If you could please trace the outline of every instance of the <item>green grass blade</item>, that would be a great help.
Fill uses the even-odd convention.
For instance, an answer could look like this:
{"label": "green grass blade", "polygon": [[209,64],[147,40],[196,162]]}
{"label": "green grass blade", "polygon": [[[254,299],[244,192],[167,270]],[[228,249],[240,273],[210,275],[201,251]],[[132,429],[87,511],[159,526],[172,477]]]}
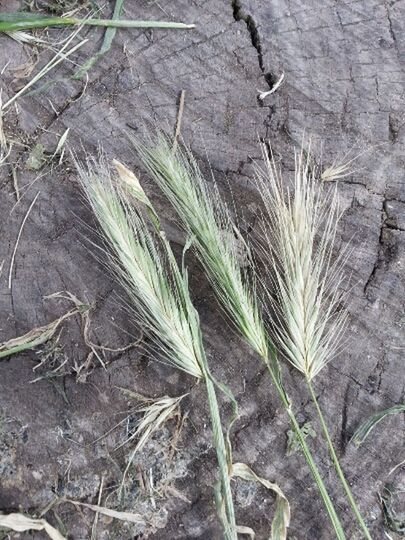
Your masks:
{"label": "green grass blade", "polygon": [[[77,71],[73,77],[73,79],[81,79],[94,65],[100,58],[110,50],[111,46],[117,30],[117,28],[111,26],[106,29],[103,41],[99,52],[94,55],[85,62]],[[112,20],[118,20],[121,15],[124,3],[124,0],[117,0],[115,4],[114,10],[112,16]]]}
{"label": "green grass blade", "polygon": [[393,407],[384,410],[377,413],[373,415],[368,419],[359,427],[351,438],[351,442],[355,444],[358,448],[362,444],[367,437],[377,424],[387,416],[390,415],[402,412],[405,412],[405,404],[400,404]]}
{"label": "green grass blade", "polygon": [[177,22],[133,20],[96,19],[92,18],[85,19],[50,16],[34,13],[28,13],[15,12],[11,13],[0,13],[0,32],[9,32],[33,29],[43,28],[51,26],[63,26],[82,25],[97,26],[115,28],[136,28],[187,29],[194,28],[195,24],[186,24]]}

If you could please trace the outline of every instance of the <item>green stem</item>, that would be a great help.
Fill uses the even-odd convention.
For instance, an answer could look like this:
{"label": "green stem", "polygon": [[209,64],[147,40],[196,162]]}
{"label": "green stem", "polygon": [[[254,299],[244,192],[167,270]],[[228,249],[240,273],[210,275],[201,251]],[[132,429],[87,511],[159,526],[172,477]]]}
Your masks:
{"label": "green stem", "polygon": [[[110,50],[113,41],[118,28],[109,26],[105,32],[103,41],[100,50],[94,55],[87,60],[76,72],[73,76],[73,80],[78,80],[82,78],[94,65],[100,58]],[[111,20],[118,20],[121,16],[124,4],[124,0],[116,0]]]}
{"label": "green stem", "polygon": [[77,20],[75,24],[81,24],[86,25],[110,27],[125,28],[147,28],[170,29],[190,29],[195,28],[195,24],[187,24],[178,22],[156,21],[146,21],[122,20],[100,19],[86,19],[82,20]]}
{"label": "green stem", "polygon": [[326,422],[321,409],[319,405],[318,400],[313,387],[311,381],[307,379],[307,383],[311,397],[316,409],[328,447],[330,455],[335,467],[337,473],[340,479],[354,513],[366,539],[368,540],[372,540],[372,538],[361,514],[359,510],[343,471],[340,465],[339,460],[333,445]]}
{"label": "green stem", "polygon": [[25,344],[26,345],[21,345],[0,351],[0,359],[2,359],[17,353],[22,352],[28,349],[32,348],[32,346]]}
{"label": "green stem", "polygon": [[225,504],[227,521],[225,525],[225,540],[237,540],[236,524],[231,489],[226,447],[215,389],[214,385],[209,374],[205,375],[205,382],[207,390],[213,434],[213,440],[216,451],[221,480],[222,492]]}
{"label": "green stem", "polygon": [[132,20],[96,19],[85,19],[41,16],[23,17],[18,17],[20,13],[10,14],[0,13],[0,32],[9,32],[26,30],[49,27],[77,26],[80,25],[116,28],[145,28],[168,29],[190,29],[196,26],[193,24],[186,24],[177,22],[159,21]]}
{"label": "green stem", "polygon": [[289,416],[290,421],[299,442],[304,455],[313,477],[317,485],[328,514],[335,531],[336,535],[339,540],[345,540],[346,538],[342,525],[331,500],[313,457],[299,426],[298,422],[292,409],[292,405],[279,379],[269,364],[266,357],[265,362],[271,376],[274,384]]}

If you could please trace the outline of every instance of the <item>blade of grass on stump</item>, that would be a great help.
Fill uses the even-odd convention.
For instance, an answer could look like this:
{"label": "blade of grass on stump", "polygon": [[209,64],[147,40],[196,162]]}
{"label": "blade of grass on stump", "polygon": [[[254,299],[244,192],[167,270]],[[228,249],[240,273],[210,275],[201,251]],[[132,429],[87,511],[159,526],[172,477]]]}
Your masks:
{"label": "blade of grass on stump", "polygon": [[[98,53],[97,53],[86,61],[75,74],[72,79],[81,79],[94,65],[102,56],[110,50],[111,46],[117,30],[117,28],[111,26],[106,29],[102,45]],[[114,9],[111,20],[118,20],[121,15],[123,7],[124,0],[117,0]]]}
{"label": "blade of grass on stump", "polygon": [[177,22],[134,20],[95,19],[93,18],[83,19],[68,17],[58,17],[50,16],[34,13],[28,13],[15,12],[11,13],[0,13],[0,32],[7,32],[43,28],[51,26],[67,26],[82,25],[108,27],[123,28],[150,28],[173,29],[187,29],[194,28],[195,24],[186,24]]}

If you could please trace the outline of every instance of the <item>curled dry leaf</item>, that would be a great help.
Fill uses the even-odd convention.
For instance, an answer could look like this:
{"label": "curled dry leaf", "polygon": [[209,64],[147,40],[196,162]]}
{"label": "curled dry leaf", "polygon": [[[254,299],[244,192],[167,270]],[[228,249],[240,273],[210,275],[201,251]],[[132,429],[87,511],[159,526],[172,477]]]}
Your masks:
{"label": "curled dry leaf", "polygon": [[0,359],[33,348],[42,344],[49,340],[54,334],[64,320],[78,313],[78,310],[74,309],[68,312],[64,315],[48,324],[43,326],[34,328],[27,333],[23,335],[0,344]]}
{"label": "curled dry leaf", "polygon": [[35,519],[19,513],[12,513],[7,515],[0,514],[0,527],[3,528],[10,529],[16,532],[23,532],[32,530],[41,531],[45,531],[51,540],[66,540],[66,538],[56,529],[43,519]]}
{"label": "curled dry leaf", "polygon": [[114,158],[112,162],[117,172],[119,177],[122,181],[124,183],[125,187],[129,189],[131,195],[132,195],[140,202],[141,202],[150,208],[151,204],[138,179],[134,173],[123,164]]}
{"label": "curled dry leaf", "polygon": [[[286,497],[280,487],[276,484],[271,482],[264,478],[260,477],[249,467],[243,463],[236,463],[232,465],[232,477],[238,477],[248,481],[258,483],[267,489],[274,492],[276,495],[276,509],[272,523],[270,540],[287,540],[287,531],[290,521],[290,506]],[[249,534],[254,539],[254,533],[250,528],[244,527],[238,527],[239,532],[243,532],[245,534]]]}
{"label": "curled dry leaf", "polygon": [[124,186],[131,196],[135,198],[138,203],[144,204],[154,225],[159,229],[160,227],[160,222],[158,217],[151,202],[147,196],[135,174],[118,160],[114,159],[112,162],[116,170],[121,181],[123,182]]}

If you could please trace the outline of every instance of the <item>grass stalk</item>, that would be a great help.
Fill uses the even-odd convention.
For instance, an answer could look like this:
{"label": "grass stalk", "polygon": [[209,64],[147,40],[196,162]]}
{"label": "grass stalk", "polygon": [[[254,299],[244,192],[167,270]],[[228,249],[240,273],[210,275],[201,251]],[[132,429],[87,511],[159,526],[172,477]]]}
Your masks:
{"label": "grass stalk", "polygon": [[[74,81],[75,80],[81,79],[94,65],[99,59],[109,51],[112,45],[117,29],[117,27],[108,26],[105,32],[102,44],[100,50],[94,55],[87,59],[85,63],[77,70],[73,77]],[[123,9],[124,0],[116,0],[112,16],[112,20],[119,20]]]}
{"label": "grass stalk", "polygon": [[232,496],[228,461],[228,457],[218,404],[215,387],[210,375],[206,372],[205,381],[209,405],[213,437],[213,441],[216,452],[220,475],[220,479],[222,487],[222,494],[224,501],[226,512],[226,521],[224,524],[224,536],[226,540],[237,540],[235,515]]}
{"label": "grass stalk", "polygon": [[268,291],[268,298],[275,313],[271,330],[275,341],[286,359],[302,374],[318,415],[330,456],[354,514],[367,540],[371,540],[370,534],[359,510],[341,467],[324,418],[312,385],[313,380],[327,364],[341,349],[341,337],[346,325],[347,315],[340,305],[343,295],[339,290],[344,282],[344,270],[345,254],[344,249],[334,261],[332,252],[340,216],[339,203],[336,190],[323,192],[321,180],[316,169],[310,166],[309,148],[307,153],[303,150],[295,155],[294,195],[285,187],[281,174],[272,157],[263,149],[266,171],[257,171],[259,188],[267,213],[267,221],[263,228],[265,260],[273,266],[272,289]]}
{"label": "grass stalk", "polygon": [[337,538],[341,540],[345,539],[344,531],[324,483],[297,421],[292,409],[292,404],[284,388],[278,371],[274,348],[270,341],[263,321],[254,283],[249,281],[238,260],[236,241],[242,239],[217,191],[208,187],[193,156],[178,148],[174,154],[169,142],[163,135],[159,135],[156,143],[150,147],[141,144],[134,139],[134,145],[146,168],[172,205],[179,217],[183,227],[192,239],[198,256],[210,280],[216,294],[231,322],[248,345],[256,352],[266,365],[301,446],[303,453],[320,493]]}
{"label": "grass stalk", "polygon": [[372,538],[361,514],[358,507],[346,478],[342,469],[331,438],[328,427],[321,408],[319,404],[318,399],[314,390],[312,382],[308,379],[307,383],[308,389],[313,403],[316,409],[329,452],[335,468],[346,494],[348,500],[356,517],[357,521],[363,532],[364,536],[367,540],[372,540]]}
{"label": "grass stalk", "polygon": [[337,537],[340,540],[345,540],[346,538],[341,522],[336,512],[335,508],[315,462],[310,449],[302,432],[296,417],[293,411],[291,402],[283,387],[275,374],[273,369],[266,363],[270,376],[287,413],[292,427],[297,437],[302,451],[312,475],[316,483],[326,510]]}
{"label": "grass stalk", "polygon": [[71,17],[64,17],[50,16],[34,13],[12,12],[14,13],[0,13],[0,32],[11,32],[49,27],[82,26],[82,25],[91,26],[115,28],[174,29],[190,29],[196,26],[193,24],[188,24],[177,22],[136,20],[116,19],[105,19],[87,18],[83,19]]}

